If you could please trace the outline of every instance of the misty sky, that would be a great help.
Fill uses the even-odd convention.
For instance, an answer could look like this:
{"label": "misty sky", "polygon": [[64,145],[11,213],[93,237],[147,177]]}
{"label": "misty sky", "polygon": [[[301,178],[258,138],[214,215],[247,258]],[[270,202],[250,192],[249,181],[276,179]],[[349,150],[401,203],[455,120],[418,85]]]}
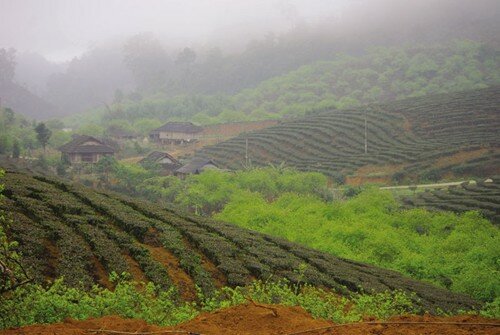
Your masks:
{"label": "misty sky", "polygon": [[87,49],[103,41],[123,38],[140,32],[153,32],[166,42],[176,47],[195,45],[215,44],[220,40],[239,37],[246,42],[270,32],[279,32],[288,30],[297,24],[309,24],[339,16],[343,7],[357,0],[0,0],[0,47],[13,47],[21,51],[36,51],[55,61],[66,60],[80,54]]}

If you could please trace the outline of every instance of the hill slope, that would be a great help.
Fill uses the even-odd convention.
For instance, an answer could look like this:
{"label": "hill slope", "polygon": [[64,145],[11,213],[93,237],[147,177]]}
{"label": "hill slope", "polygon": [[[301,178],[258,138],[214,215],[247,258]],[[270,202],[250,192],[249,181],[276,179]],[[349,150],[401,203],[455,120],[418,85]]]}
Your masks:
{"label": "hill slope", "polygon": [[[500,85],[495,87],[464,92],[406,99],[398,102],[363,107],[347,110],[326,110],[317,112],[304,119],[289,121],[273,127],[243,135],[201,150],[196,156],[211,158],[223,167],[234,169],[241,168],[245,158],[246,142],[248,138],[248,155],[252,163],[259,165],[284,162],[300,170],[321,172],[330,176],[375,177],[373,181],[387,181],[398,172],[394,179],[398,180],[410,175],[432,180],[440,179],[444,173],[454,167],[456,175],[488,175],[497,174],[500,160],[498,130],[500,126]],[[364,145],[365,117],[367,130],[367,154]]]}
{"label": "hill slope", "polygon": [[[456,41],[437,45],[417,45],[410,47],[373,48],[355,56],[332,54],[320,61],[309,63],[279,76],[270,78],[251,87],[232,94],[193,94],[171,96],[165,93],[146,96],[139,100],[127,98],[122,102],[110,106],[110,111],[103,107],[86,113],[86,123],[92,123],[97,119],[102,126],[117,121],[132,128],[140,127],[140,123],[145,118],[161,122],[176,120],[184,120],[202,124],[207,124],[254,120],[275,119],[283,117],[301,117],[308,111],[319,108],[334,106],[339,109],[438,93],[448,93],[482,88],[500,83],[500,61],[496,47],[469,41]],[[192,75],[193,80],[208,80],[212,89],[221,83],[221,78],[212,78],[214,73],[224,76],[210,65],[211,75],[205,76],[201,73]],[[80,128],[83,120],[79,115],[67,119],[68,125]],[[244,69],[251,75],[255,74],[254,65]],[[267,76],[273,71],[264,71],[260,74]],[[231,85],[231,91],[240,85]],[[268,66],[257,61],[258,66]],[[239,82],[243,78],[236,76]]]}
{"label": "hill slope", "polygon": [[432,210],[444,210],[458,212],[463,212],[471,210],[478,210],[486,217],[496,224],[500,224],[500,179],[497,177],[486,183],[481,181],[474,184],[466,182],[458,186],[449,187],[443,190],[436,190],[419,193],[414,196],[407,196],[402,199],[406,207],[423,207]]}
{"label": "hill slope", "polygon": [[21,114],[26,117],[33,118],[37,120],[41,120],[58,115],[60,112],[57,107],[52,105],[41,98],[35,95],[26,89],[14,83],[0,83],[0,95],[2,107],[7,107],[11,108],[16,112]]}
{"label": "hill slope", "polygon": [[228,224],[195,217],[185,216],[148,203],[130,200],[114,194],[102,193],[78,186],[73,186],[44,177],[8,172],[5,179],[5,198],[2,204],[13,216],[14,221],[10,233],[11,237],[20,242],[20,249],[26,262],[39,281],[64,276],[68,284],[90,286],[94,281],[110,287],[107,277],[112,270],[118,273],[129,271],[136,280],[151,280],[165,289],[173,285],[179,289],[181,296],[188,299],[194,297],[194,284],[199,285],[206,294],[215,287],[225,285],[242,285],[255,278],[285,277],[294,282],[302,280],[297,270],[304,262],[307,266],[303,278],[306,282],[323,287],[334,289],[343,294],[353,291],[377,292],[398,289],[408,292],[415,292],[421,305],[427,310],[434,310],[438,307],[449,311],[476,305],[472,299],[403,276],[395,272],[339,258],[292,243]]}

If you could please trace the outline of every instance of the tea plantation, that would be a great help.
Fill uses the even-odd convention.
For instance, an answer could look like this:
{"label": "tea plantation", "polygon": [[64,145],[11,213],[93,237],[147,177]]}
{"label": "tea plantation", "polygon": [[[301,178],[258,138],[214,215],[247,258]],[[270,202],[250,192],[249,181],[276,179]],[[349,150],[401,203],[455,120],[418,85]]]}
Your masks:
{"label": "tea plantation", "polygon": [[[285,163],[300,170],[321,172],[343,182],[346,176],[359,174],[359,168],[372,166],[386,168],[386,176],[389,181],[416,180],[439,180],[451,172],[456,176],[487,176],[497,174],[500,160],[498,128],[500,130],[500,86],[458,93],[434,95],[416,98],[411,98],[396,102],[347,110],[328,109],[311,113],[307,118],[287,121],[273,127],[239,136],[202,150],[196,155],[212,159],[222,167],[238,169],[246,164],[245,152],[248,142],[248,157],[251,164],[260,165]],[[367,151],[365,154],[365,119],[366,123]]]}
{"label": "tea plantation", "polygon": [[458,213],[472,210],[476,210],[480,212],[495,224],[500,224],[500,177],[495,177],[486,181],[479,181],[475,183],[465,182],[458,186],[449,187],[445,189],[429,191],[418,193],[412,197],[404,197],[402,200],[406,207],[423,207],[432,210],[443,210],[456,212]]}
{"label": "tea plantation", "polygon": [[178,213],[151,203],[132,200],[115,194],[96,191],[76,185],[70,185],[55,179],[12,171],[8,171],[2,182],[5,186],[2,208],[12,219],[11,227],[7,232],[11,239],[17,240],[26,266],[39,283],[62,276],[69,285],[86,288],[96,283],[109,287],[113,285],[107,279],[111,272],[128,272],[137,280],[151,281],[164,289],[176,287],[181,298],[192,299],[196,284],[206,294],[223,285],[236,286],[245,284],[254,279],[286,278],[293,283],[306,282],[316,286],[334,290],[340,294],[352,292],[383,292],[387,290],[401,290],[405,292],[415,292],[415,301],[425,310],[434,311],[439,308],[445,310],[467,309],[478,305],[473,299],[441,289],[426,283],[407,278],[395,272],[340,258],[280,239],[224,223]]}

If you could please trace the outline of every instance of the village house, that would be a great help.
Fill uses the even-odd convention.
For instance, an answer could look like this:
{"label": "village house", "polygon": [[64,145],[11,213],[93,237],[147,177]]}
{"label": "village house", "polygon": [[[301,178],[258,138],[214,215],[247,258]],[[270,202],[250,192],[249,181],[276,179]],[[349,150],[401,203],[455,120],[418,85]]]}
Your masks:
{"label": "village house", "polygon": [[138,162],[144,167],[151,167],[155,165],[159,166],[162,170],[163,174],[173,174],[173,172],[181,166],[180,162],[168,153],[164,152],[157,151],[153,151],[148,155]]}
{"label": "village house", "polygon": [[71,142],[67,143],[59,148],[62,154],[62,159],[72,164],[79,163],[97,163],[102,157],[114,155],[115,151],[112,147],[97,139],[91,136],[83,135],[78,135]]}
{"label": "village house", "polygon": [[206,170],[211,169],[220,169],[213,161],[209,159],[199,158],[193,158],[190,162],[176,170],[175,169],[174,175],[181,177],[185,176],[189,174],[198,174]]}
{"label": "village house", "polygon": [[169,143],[180,144],[194,142],[198,140],[204,128],[197,126],[190,122],[169,122],[164,125],[150,132],[149,136],[152,141],[163,143]]}

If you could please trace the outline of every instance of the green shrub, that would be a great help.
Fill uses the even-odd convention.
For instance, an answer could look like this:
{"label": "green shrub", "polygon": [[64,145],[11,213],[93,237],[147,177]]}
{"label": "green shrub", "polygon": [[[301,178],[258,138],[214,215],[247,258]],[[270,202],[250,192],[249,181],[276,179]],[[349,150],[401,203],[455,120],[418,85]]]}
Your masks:
{"label": "green shrub", "polygon": [[354,294],[347,298],[308,285],[296,286],[284,280],[271,282],[255,281],[248,286],[235,288],[223,287],[208,297],[198,290],[198,300],[194,302],[181,302],[176,299],[174,290],[160,291],[152,283],[144,284],[138,289],[138,283],[127,280],[128,274],[119,275],[113,274],[109,277],[116,285],[113,291],[96,286],[88,291],[66,286],[61,278],[47,287],[31,284],[17,289],[9,297],[1,299],[0,314],[1,328],[19,327],[23,325],[60,322],[67,318],[79,320],[110,315],[116,315],[126,318],[138,318],[150,323],[164,326],[177,324],[193,318],[201,311],[213,311],[218,309],[242,304],[251,301],[268,304],[280,304],[288,306],[300,306],[317,318],[322,318],[340,322],[360,321],[363,317],[372,316],[382,320],[395,315],[413,313],[417,311],[412,305],[410,297],[400,292],[389,292],[372,295]]}
{"label": "green shrub", "polygon": [[267,201],[258,194],[248,193],[233,198],[215,218],[234,223],[240,226],[268,234],[281,237],[338,256],[396,270],[420,280],[426,280],[456,292],[462,292],[481,300],[491,301],[500,295],[500,277],[496,275],[500,270],[497,260],[500,237],[498,229],[476,212],[467,212],[460,215],[448,212],[432,212],[422,209],[400,210],[398,204],[390,192],[369,188],[350,199],[342,202],[327,203],[313,196],[307,196],[290,193],[283,194],[273,201]]}

